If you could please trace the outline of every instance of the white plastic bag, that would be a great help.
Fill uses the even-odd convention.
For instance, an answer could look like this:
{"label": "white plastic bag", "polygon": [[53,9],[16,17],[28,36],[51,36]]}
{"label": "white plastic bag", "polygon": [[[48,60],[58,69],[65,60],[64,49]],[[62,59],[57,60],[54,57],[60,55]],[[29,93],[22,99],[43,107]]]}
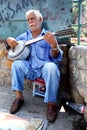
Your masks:
{"label": "white plastic bag", "polygon": [[34,118],[30,118],[29,119],[25,118],[27,119],[19,117],[8,113],[2,112],[0,112],[0,130],[40,130],[43,125],[43,121],[40,119]]}

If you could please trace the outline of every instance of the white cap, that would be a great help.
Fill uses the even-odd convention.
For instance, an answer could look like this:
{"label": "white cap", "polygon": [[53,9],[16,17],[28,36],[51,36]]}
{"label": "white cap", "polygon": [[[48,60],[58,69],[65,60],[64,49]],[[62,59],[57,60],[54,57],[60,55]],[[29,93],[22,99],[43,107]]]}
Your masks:
{"label": "white cap", "polygon": [[69,105],[69,102],[66,102],[66,105]]}

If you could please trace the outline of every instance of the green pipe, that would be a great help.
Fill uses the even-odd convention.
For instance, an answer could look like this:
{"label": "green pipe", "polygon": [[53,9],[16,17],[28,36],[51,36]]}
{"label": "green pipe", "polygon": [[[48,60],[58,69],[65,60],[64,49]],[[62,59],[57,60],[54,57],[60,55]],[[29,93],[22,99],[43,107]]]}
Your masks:
{"label": "green pipe", "polygon": [[81,22],[82,10],[82,0],[80,0],[78,3],[78,46],[80,43],[80,39],[81,27]]}

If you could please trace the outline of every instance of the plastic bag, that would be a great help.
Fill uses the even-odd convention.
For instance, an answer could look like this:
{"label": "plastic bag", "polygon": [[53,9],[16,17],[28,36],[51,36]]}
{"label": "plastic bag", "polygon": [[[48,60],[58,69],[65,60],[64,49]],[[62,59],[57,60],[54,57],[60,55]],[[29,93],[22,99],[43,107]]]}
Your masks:
{"label": "plastic bag", "polygon": [[18,116],[3,112],[0,112],[0,130],[40,130],[41,129],[43,125],[43,121],[40,119],[34,118],[30,118],[26,119],[28,118],[23,118]]}

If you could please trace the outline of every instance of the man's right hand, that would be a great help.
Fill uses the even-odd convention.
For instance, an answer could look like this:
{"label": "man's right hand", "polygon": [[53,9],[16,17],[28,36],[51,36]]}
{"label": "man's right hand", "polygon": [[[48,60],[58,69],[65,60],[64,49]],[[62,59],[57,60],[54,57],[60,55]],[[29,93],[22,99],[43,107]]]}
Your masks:
{"label": "man's right hand", "polygon": [[9,37],[8,37],[6,41],[7,41],[8,45],[13,49],[15,48],[18,43],[15,38]]}

